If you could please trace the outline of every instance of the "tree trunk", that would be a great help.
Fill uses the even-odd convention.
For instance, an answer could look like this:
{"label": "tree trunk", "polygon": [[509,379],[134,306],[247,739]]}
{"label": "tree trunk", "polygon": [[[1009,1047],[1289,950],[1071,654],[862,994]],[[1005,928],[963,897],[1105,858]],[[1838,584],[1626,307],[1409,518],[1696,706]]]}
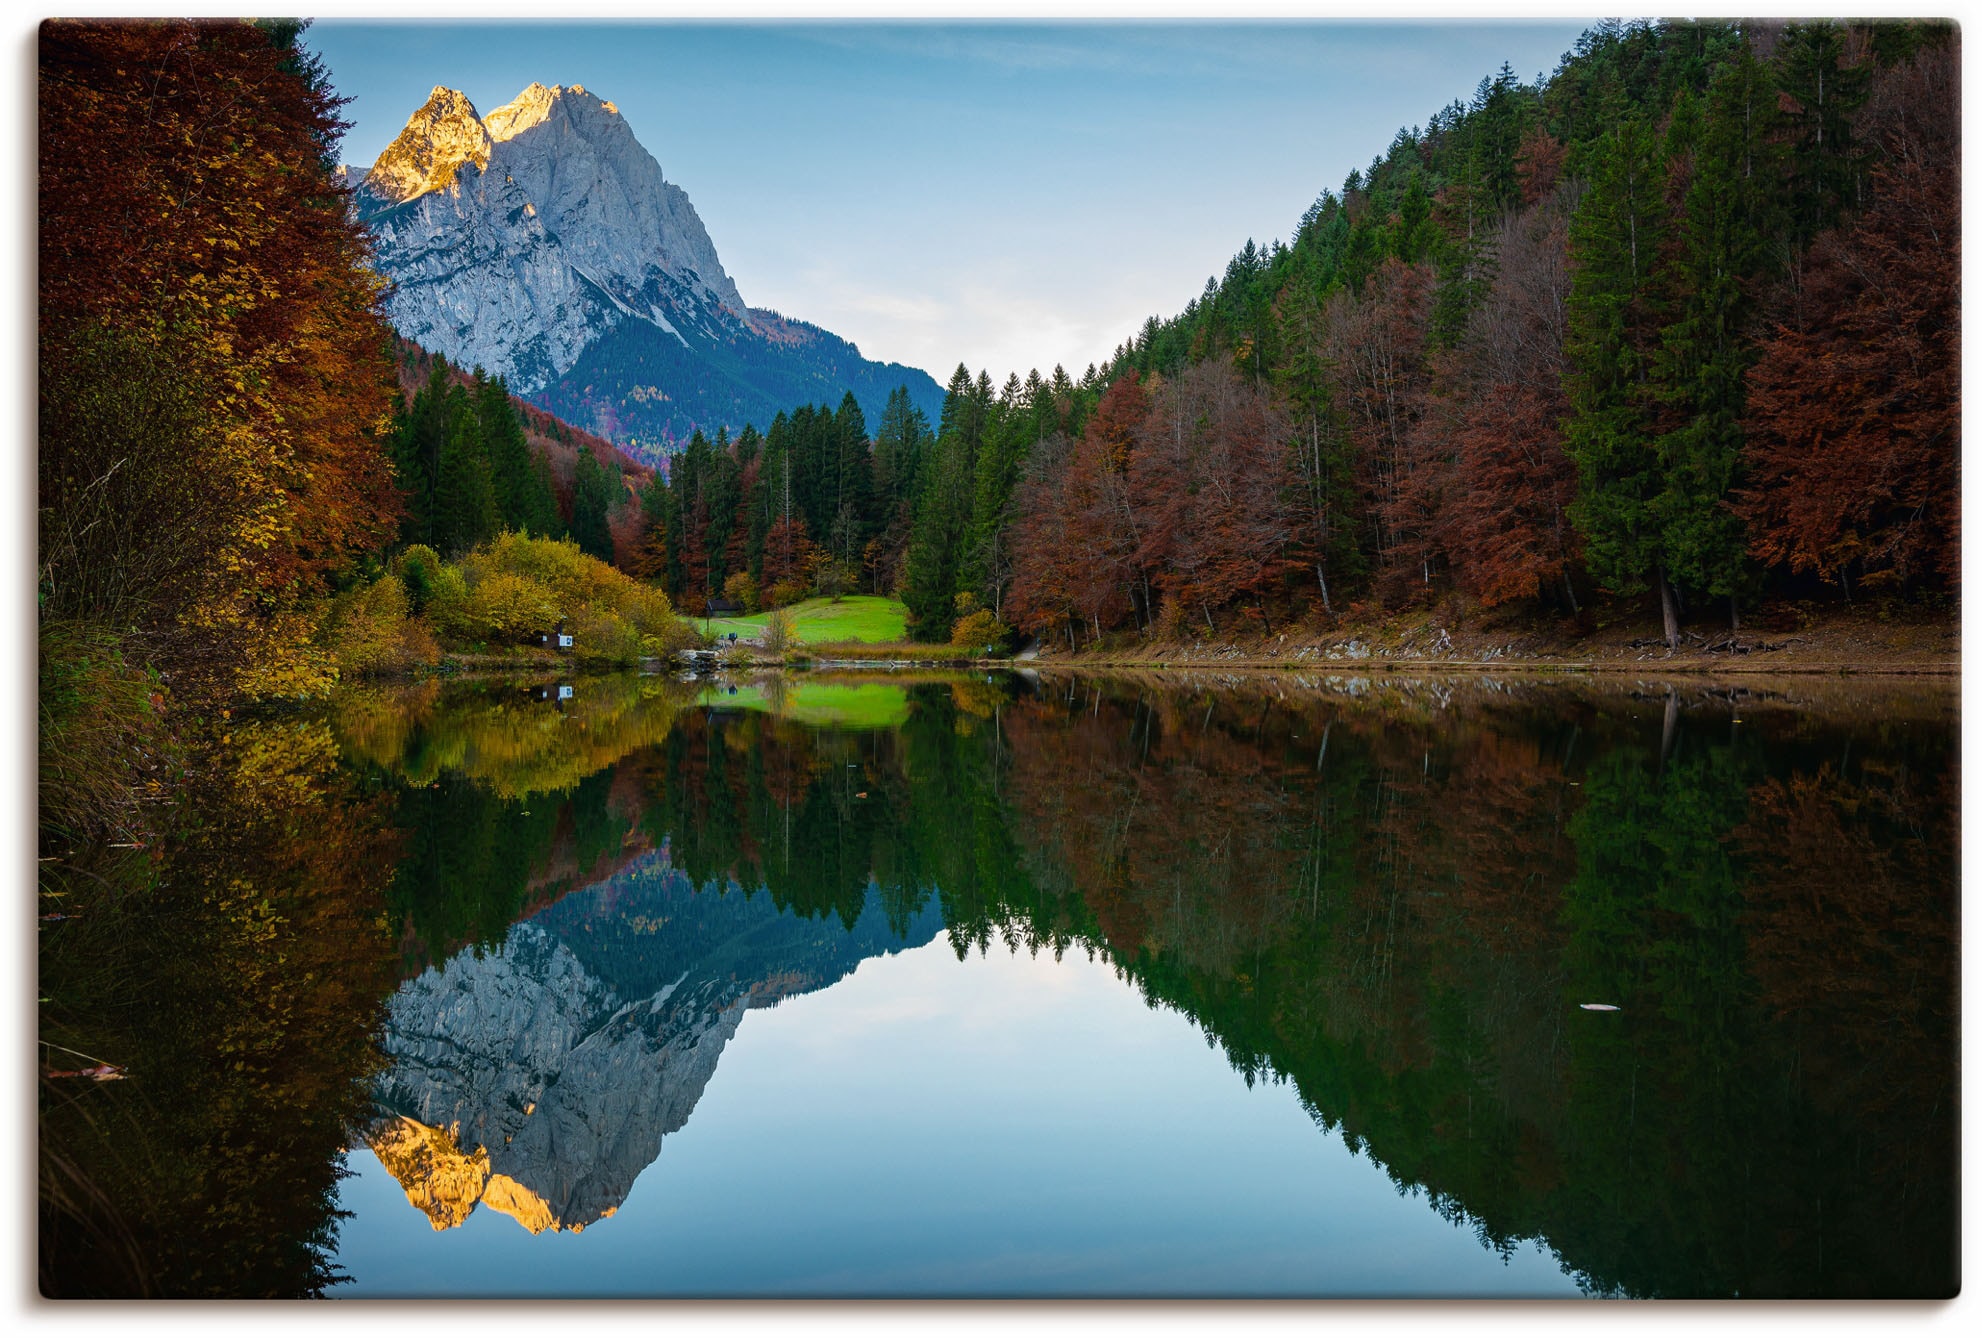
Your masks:
{"label": "tree trunk", "polygon": [[1740,622],[1738,600],[1737,596],[1729,594],[1730,628],[1732,632],[1738,632],[1740,628]]}
{"label": "tree trunk", "polygon": [[1678,699],[1675,691],[1669,688],[1665,705],[1660,757],[1661,767],[1665,765],[1670,756],[1675,738],[1678,715]]}
{"label": "tree trunk", "polygon": [[1658,571],[1658,581],[1665,638],[1670,652],[1676,652],[1679,645],[1678,613],[1673,590],[1662,566]]}
{"label": "tree trunk", "polygon": [[1565,593],[1568,599],[1572,617],[1580,617],[1580,610],[1573,589],[1573,585],[1566,567],[1562,574]]}
{"label": "tree trunk", "polygon": [[1331,617],[1333,616],[1327,585],[1322,564],[1317,562],[1315,568],[1322,601],[1325,613]]}

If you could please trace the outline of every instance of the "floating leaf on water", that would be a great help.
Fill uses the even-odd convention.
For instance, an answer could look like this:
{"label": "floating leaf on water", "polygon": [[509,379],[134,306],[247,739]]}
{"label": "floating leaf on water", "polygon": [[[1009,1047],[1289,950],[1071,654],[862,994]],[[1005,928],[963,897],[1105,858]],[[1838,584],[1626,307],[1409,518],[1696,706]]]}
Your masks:
{"label": "floating leaf on water", "polygon": [[1585,1011],[1620,1011],[1618,1005],[1603,1003],[1584,1003],[1578,1006]]}
{"label": "floating leaf on water", "polygon": [[48,1071],[45,1076],[51,1079],[66,1078],[90,1078],[98,1082],[122,1079],[128,1076],[122,1066],[103,1064],[87,1068],[63,1071]]}

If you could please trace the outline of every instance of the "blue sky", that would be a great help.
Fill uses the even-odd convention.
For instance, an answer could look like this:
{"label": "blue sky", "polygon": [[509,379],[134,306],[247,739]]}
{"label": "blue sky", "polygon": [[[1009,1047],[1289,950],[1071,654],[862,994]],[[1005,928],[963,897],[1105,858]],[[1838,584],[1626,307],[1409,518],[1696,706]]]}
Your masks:
{"label": "blue sky", "polygon": [[867,356],[922,366],[942,381],[959,361],[994,375],[1063,363],[1074,375],[1134,333],[1145,317],[1177,312],[1245,241],[1287,237],[1314,196],[1384,151],[1399,127],[1418,125],[1507,62],[1526,80],[1552,69],[1589,21],[1248,24],[1102,23],[410,23],[321,18],[307,36],[352,104],[344,160],[368,165],[437,83],[461,89],[486,114],[531,82],[580,84],[615,103],[668,178],[687,191],[746,301],[817,323],[857,343]]}

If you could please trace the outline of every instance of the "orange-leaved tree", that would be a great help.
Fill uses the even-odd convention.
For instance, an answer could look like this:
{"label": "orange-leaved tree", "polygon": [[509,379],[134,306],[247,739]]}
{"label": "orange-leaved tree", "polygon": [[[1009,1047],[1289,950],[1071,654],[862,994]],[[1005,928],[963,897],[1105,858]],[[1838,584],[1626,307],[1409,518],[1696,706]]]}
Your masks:
{"label": "orange-leaved tree", "polygon": [[152,19],[143,22],[49,21],[40,32],[40,589],[42,616],[110,626],[181,692],[255,695],[307,689],[325,673],[308,651],[309,605],[327,574],[388,540],[400,503],[382,445],[394,384],[377,280],[330,155],[343,126],[319,65],[294,45],[298,25]]}
{"label": "orange-leaved tree", "polygon": [[1892,78],[1873,119],[1885,160],[1871,173],[1871,204],[1854,223],[1819,234],[1748,379],[1747,486],[1736,493],[1736,508],[1747,523],[1754,557],[1795,571],[1810,571],[1841,587],[1954,587],[1959,563],[1960,152],[1958,119],[1944,114],[1959,94],[1959,58],[1948,50],[1929,50]]}

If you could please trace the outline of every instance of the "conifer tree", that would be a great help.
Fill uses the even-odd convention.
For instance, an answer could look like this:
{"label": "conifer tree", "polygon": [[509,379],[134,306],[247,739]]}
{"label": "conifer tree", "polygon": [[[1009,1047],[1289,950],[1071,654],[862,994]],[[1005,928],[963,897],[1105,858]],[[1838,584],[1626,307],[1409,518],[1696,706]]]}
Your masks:
{"label": "conifer tree", "polygon": [[609,563],[614,558],[609,516],[624,490],[617,459],[609,467],[600,463],[588,447],[581,447],[574,472],[571,535],[582,551]]}
{"label": "conifer tree", "polygon": [[[1779,232],[1776,92],[1765,68],[1745,49],[1716,79],[1691,152],[1691,176],[1664,276],[1671,315],[1652,358],[1651,373],[1673,424],[1655,442],[1661,488],[1651,504],[1668,573],[1687,587],[1730,599],[1731,621],[1738,627],[1738,598],[1747,586],[1743,525],[1728,504],[1742,456],[1746,374],[1755,357],[1751,326],[1754,289],[1766,268],[1768,240]],[[1675,124],[1689,120],[1690,98],[1682,93]]]}
{"label": "conifer tree", "polygon": [[829,533],[833,558],[843,563],[855,563],[877,527],[870,448],[864,416],[854,395],[847,391],[832,419],[832,465],[834,476],[833,516]]}
{"label": "conifer tree", "polygon": [[445,555],[464,552],[499,532],[503,525],[489,462],[483,446],[479,422],[467,389],[457,384],[448,387],[441,402],[446,431],[434,493],[433,546]]}
{"label": "conifer tree", "polygon": [[909,612],[911,638],[932,643],[947,640],[955,614],[954,598],[959,588],[960,569],[970,528],[973,475],[973,462],[964,436],[949,432],[939,438],[930,478],[918,501],[901,596]]}
{"label": "conifer tree", "polygon": [[[733,540],[741,540],[735,531],[739,498],[740,470],[734,457],[726,428],[719,427],[716,440],[707,446],[702,469],[702,514],[706,517],[703,544],[708,557],[708,583],[705,594],[720,594],[729,573],[743,568],[733,566]],[[741,550],[740,541],[734,547]]]}
{"label": "conifer tree", "polygon": [[1565,449],[1577,466],[1581,486],[1571,516],[1585,537],[1587,566],[1598,581],[1621,594],[1635,594],[1655,581],[1660,591],[1668,644],[1678,645],[1677,608],[1668,582],[1668,559],[1652,504],[1662,487],[1654,445],[1655,423],[1649,360],[1656,331],[1652,302],[1653,267],[1662,240],[1664,175],[1651,126],[1636,118],[1621,123],[1592,144],[1585,163],[1590,185],[1570,227],[1576,273],[1569,300],[1567,352],[1572,364],[1570,417],[1565,425]]}
{"label": "conifer tree", "polygon": [[441,458],[448,434],[446,403],[448,382],[445,358],[434,356],[427,383],[415,395],[412,403],[397,414],[392,454],[397,481],[406,501],[401,536],[404,542],[433,545],[438,512],[437,489],[441,472]]}
{"label": "conifer tree", "polygon": [[562,528],[545,461],[539,461],[529,447],[522,424],[503,378],[487,376],[477,369],[472,397],[478,426],[493,478],[503,528],[513,531],[526,532],[542,537],[556,535]]}
{"label": "conifer tree", "polygon": [[1790,221],[1793,239],[1804,245],[1858,203],[1865,158],[1852,129],[1852,115],[1866,99],[1869,68],[1844,64],[1844,34],[1834,21],[1821,20],[1789,26],[1784,32],[1777,58],[1778,78],[1794,109],[1788,115],[1791,142],[1790,163],[1795,185]]}

